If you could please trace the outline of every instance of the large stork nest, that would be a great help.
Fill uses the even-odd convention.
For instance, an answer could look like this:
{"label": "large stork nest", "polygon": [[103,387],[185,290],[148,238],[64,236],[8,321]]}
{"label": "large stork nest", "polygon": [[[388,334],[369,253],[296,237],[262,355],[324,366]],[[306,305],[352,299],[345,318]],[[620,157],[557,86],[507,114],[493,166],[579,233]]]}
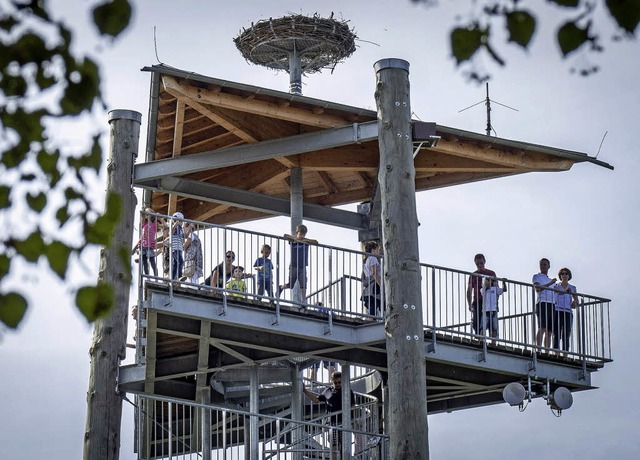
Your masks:
{"label": "large stork nest", "polygon": [[348,26],[346,21],[340,21],[333,19],[333,13],[330,18],[322,18],[317,15],[311,17],[300,15],[292,15],[274,19],[262,20],[254,24],[248,29],[244,29],[234,40],[235,44],[245,59],[252,63],[273,69],[289,71],[291,54],[295,50],[300,60],[302,73],[312,73],[317,72],[324,68],[333,68],[340,62],[351,55],[355,50],[355,40],[357,36]]}

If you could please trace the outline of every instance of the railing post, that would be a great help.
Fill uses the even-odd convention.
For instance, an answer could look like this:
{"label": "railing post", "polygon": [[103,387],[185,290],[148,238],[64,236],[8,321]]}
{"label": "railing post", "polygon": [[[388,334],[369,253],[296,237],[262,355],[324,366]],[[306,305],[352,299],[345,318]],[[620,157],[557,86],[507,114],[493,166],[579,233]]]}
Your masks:
{"label": "railing post", "polygon": [[[352,432],[347,430],[352,428],[351,405],[351,368],[348,362],[342,368],[342,426],[338,429],[342,429],[342,459],[347,460],[351,459],[352,441]],[[337,433],[334,435],[338,436],[341,434]]]}
{"label": "railing post", "polygon": [[432,320],[431,320],[433,324],[431,325],[432,329],[432,338],[434,350],[435,352],[436,338],[436,283],[436,279],[435,268],[431,266],[432,278],[432,287],[431,291],[432,299]]}
{"label": "railing post", "polygon": [[329,249],[328,258],[329,275],[328,284],[329,287],[328,292],[328,296],[327,307],[331,309],[333,308],[333,294],[332,290],[333,270],[333,249]]}
{"label": "railing post", "polygon": [[584,302],[584,296],[581,303],[580,301],[578,306],[580,314],[581,322],[581,328],[580,326],[581,334],[581,346],[582,364],[583,376],[586,376],[586,357],[587,353],[586,346],[586,318]]}
{"label": "railing post", "polygon": [[531,323],[532,321],[532,350],[535,357],[539,351],[536,341],[537,333],[537,324],[535,312],[536,306],[536,293],[535,288],[531,288],[532,302]]}

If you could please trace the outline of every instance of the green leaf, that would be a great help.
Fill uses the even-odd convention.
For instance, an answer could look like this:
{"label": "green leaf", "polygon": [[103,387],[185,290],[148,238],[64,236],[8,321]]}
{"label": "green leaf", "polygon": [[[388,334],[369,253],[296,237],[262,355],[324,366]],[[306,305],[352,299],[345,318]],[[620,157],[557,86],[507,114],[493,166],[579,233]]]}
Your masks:
{"label": "green leaf", "polygon": [[65,190],[65,198],[68,202],[77,199],[82,199],[83,197],[82,193],[79,192],[68,186]]}
{"label": "green leaf", "polygon": [[577,8],[579,4],[579,0],[548,0],[551,2],[556,4],[560,6],[566,7]]}
{"label": "green leaf", "polygon": [[536,28],[536,21],[533,15],[526,11],[513,11],[506,14],[506,25],[510,35],[509,40],[514,42],[525,48],[528,46]]}
{"label": "green leaf", "polygon": [[90,110],[94,100],[100,96],[99,85],[100,80],[98,67],[92,59],[85,58],[80,64],[74,64],[67,61],[67,75],[68,83],[64,95],[60,100],[60,106],[64,114],[69,115],[76,115],[86,110]]}
{"label": "green leaf", "polygon": [[588,30],[579,28],[575,22],[567,22],[558,30],[557,37],[559,46],[564,57],[577,49],[589,40]]}
{"label": "green leaf", "polygon": [[0,28],[8,32],[10,32],[13,27],[18,24],[14,17],[4,17],[0,19]]}
{"label": "green leaf", "polygon": [[13,44],[11,46],[6,48],[10,54],[10,59],[17,62],[21,66],[30,62],[39,63],[50,59],[53,53],[48,49],[44,40],[39,36],[34,33],[28,33],[23,35]]}
{"label": "green leaf", "polygon": [[45,254],[52,270],[62,279],[64,279],[67,270],[69,257],[71,253],[71,248],[64,244],[58,241],[55,241],[45,247]]}
{"label": "green leaf", "polygon": [[60,224],[60,226],[64,226],[65,223],[69,220],[70,216],[69,214],[67,205],[65,205],[58,209],[56,213],[56,218]]}
{"label": "green leaf", "polygon": [[47,203],[47,199],[45,194],[42,192],[34,196],[29,193],[26,197],[27,202],[30,208],[36,212],[40,213],[45,207]]}
{"label": "green leaf", "polygon": [[41,169],[45,174],[50,175],[58,171],[58,161],[61,154],[57,151],[51,154],[43,150],[41,150],[37,155],[37,161]]}
{"label": "green leaf", "polygon": [[94,169],[96,173],[99,173],[100,168],[102,164],[103,155],[102,154],[102,149],[100,143],[100,136],[94,136],[93,141],[93,145],[89,155],[88,155],[86,159],[85,166]]}
{"label": "green leaf", "polygon": [[3,185],[0,185],[0,209],[4,209],[7,208],[11,206],[11,201],[10,196],[11,188],[7,186]]}
{"label": "green leaf", "polygon": [[36,74],[35,81],[42,91],[43,90],[48,89],[57,83],[56,79],[51,75],[47,74],[42,66],[39,66]]}
{"label": "green leaf", "polygon": [[475,26],[471,29],[465,28],[455,28],[451,33],[451,45],[452,53],[458,64],[470,59],[481,46],[486,33],[486,32]]}
{"label": "green leaf", "polygon": [[99,318],[108,315],[115,303],[115,297],[113,287],[104,283],[98,283],[98,286],[86,286],[79,289],[76,295],[76,305],[89,322],[92,322]]}
{"label": "green leaf", "polygon": [[9,272],[11,261],[10,257],[8,255],[4,254],[0,254],[0,280],[6,276]]}
{"label": "green leaf", "polygon": [[131,267],[131,250],[129,247],[121,246],[118,251],[118,257],[120,261],[121,265],[126,273],[126,280],[130,283],[132,278]]}
{"label": "green leaf", "polygon": [[44,128],[40,122],[49,113],[45,109],[30,112],[26,112],[23,108],[18,108],[12,114],[2,113],[2,121],[7,128],[11,128],[20,133],[21,139],[21,145],[28,151],[28,147],[31,142],[41,142],[43,139]]}
{"label": "green leaf", "polygon": [[22,255],[27,261],[32,262],[36,262],[43,253],[44,248],[44,244],[42,237],[38,231],[35,231],[26,239],[22,241],[15,241],[14,246],[19,255]]}
{"label": "green leaf", "polygon": [[631,34],[635,34],[636,29],[640,21],[640,0],[607,0],[606,5],[610,13],[614,18],[618,25],[627,32]]}
{"label": "green leaf", "polygon": [[12,292],[8,294],[0,294],[0,320],[7,326],[14,329],[17,327],[22,320],[26,311],[28,305],[26,300],[22,295]]}
{"label": "green leaf", "polygon": [[87,226],[85,233],[86,242],[96,244],[107,246],[110,244],[116,227],[120,219],[122,211],[122,199],[120,195],[111,191],[107,197],[107,204],[105,212],[102,216],[98,217],[94,223]]}
{"label": "green leaf", "polygon": [[26,81],[24,77],[20,75],[11,76],[5,74],[1,80],[0,78],[0,89],[6,96],[23,97],[26,93],[28,86]]}
{"label": "green leaf", "polygon": [[114,0],[108,1],[94,8],[93,13],[94,22],[101,34],[116,37],[127,27],[131,19],[132,11],[131,6],[127,0]]}

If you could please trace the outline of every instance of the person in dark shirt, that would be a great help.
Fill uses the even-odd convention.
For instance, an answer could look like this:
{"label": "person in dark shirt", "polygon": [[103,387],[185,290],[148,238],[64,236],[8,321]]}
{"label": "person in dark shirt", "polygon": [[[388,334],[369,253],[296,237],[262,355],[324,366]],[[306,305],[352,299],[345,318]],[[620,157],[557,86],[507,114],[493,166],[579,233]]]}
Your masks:
{"label": "person in dark shirt", "polygon": [[308,266],[309,254],[309,244],[317,245],[319,241],[305,238],[308,230],[306,226],[301,224],[296,227],[296,236],[285,234],[284,238],[291,242],[291,259],[289,279],[288,283],[279,286],[277,294],[279,297],[283,290],[295,287],[296,280],[299,284],[303,303],[306,298],[306,292],[307,278],[306,267]]}
{"label": "person in dark shirt", "polygon": [[210,286],[215,289],[216,288],[222,289],[225,287],[226,283],[231,277],[235,268],[233,262],[235,259],[235,253],[232,251],[226,251],[225,260],[213,269],[210,275],[205,279],[204,284]]}
{"label": "person in dark shirt", "polygon": [[[331,426],[339,428],[342,424],[342,376],[340,371],[336,371],[331,375],[332,387],[326,390],[322,393],[318,395],[303,387],[304,394],[312,401],[316,403],[324,403],[327,409],[327,413],[330,414]],[[331,446],[332,444],[332,458],[342,459],[342,430],[336,430],[332,432]],[[355,404],[355,394],[351,391],[350,400],[353,407]],[[336,457],[333,456],[337,453]]]}

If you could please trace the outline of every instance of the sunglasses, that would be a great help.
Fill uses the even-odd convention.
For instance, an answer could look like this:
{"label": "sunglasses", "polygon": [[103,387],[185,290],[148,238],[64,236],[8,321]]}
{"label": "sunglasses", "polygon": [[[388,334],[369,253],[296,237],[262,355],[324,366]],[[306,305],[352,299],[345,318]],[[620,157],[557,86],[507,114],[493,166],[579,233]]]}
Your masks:
{"label": "sunglasses", "polygon": [[226,258],[233,260],[235,260],[235,256],[232,254],[228,254],[227,253]]}
{"label": "sunglasses", "polygon": [[558,275],[563,276],[569,276],[569,273],[565,272],[562,272]]}

